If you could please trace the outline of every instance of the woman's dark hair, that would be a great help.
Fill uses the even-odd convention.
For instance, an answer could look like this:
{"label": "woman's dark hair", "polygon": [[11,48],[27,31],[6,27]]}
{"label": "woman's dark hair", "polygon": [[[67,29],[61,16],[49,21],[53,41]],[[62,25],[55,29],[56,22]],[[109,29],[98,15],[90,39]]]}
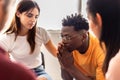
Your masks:
{"label": "woman's dark hair", "polygon": [[65,26],[63,27],[67,26],[72,27],[70,26],[74,27],[75,32],[76,31],[82,30],[85,29],[83,30],[88,30],[89,28],[87,20],[84,18],[83,17],[81,14],[77,14],[77,12],[75,15],[71,14],[71,16],[68,16],[62,20],[62,26]]}
{"label": "woman's dark hair", "polygon": [[96,16],[96,13],[99,13],[101,15],[102,21],[102,28],[101,32],[100,39],[101,42],[105,42],[106,48],[107,48],[107,52],[105,60],[103,67],[104,74],[105,73],[106,73],[108,69],[109,63],[109,62],[113,56],[114,57],[116,55],[120,48],[120,0],[113,0],[115,1],[111,0],[88,0],[87,3],[87,9],[88,13],[89,13],[93,16],[94,20]]}
{"label": "woman's dark hair", "polygon": [[[32,9],[37,8],[40,14],[40,9],[38,5],[35,1],[31,0],[23,0],[18,4],[16,12],[17,11],[21,13],[26,12],[28,12]],[[15,14],[15,17],[14,17],[12,22],[9,28],[6,32],[7,33],[15,33],[16,37],[15,38],[16,41],[17,36],[21,29],[21,23],[19,17],[18,18]],[[31,52],[33,52],[35,48],[35,40],[36,26],[37,22],[33,28],[29,30],[27,37],[27,41],[29,42],[31,48]]]}

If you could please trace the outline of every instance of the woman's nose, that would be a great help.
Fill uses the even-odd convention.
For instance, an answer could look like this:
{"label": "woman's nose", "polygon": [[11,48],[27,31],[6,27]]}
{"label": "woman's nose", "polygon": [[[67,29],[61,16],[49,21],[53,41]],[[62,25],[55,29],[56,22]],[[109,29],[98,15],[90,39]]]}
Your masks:
{"label": "woman's nose", "polygon": [[35,22],[36,20],[36,18],[34,16],[32,19],[32,22]]}

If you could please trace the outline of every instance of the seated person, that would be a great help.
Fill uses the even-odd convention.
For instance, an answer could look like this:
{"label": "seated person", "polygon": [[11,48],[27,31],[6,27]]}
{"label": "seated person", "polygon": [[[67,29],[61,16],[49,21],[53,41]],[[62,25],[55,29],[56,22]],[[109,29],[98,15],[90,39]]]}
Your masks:
{"label": "seated person", "polygon": [[36,1],[34,0],[21,0],[18,4],[12,21],[8,27],[7,31],[6,29],[4,33],[5,34],[1,34],[0,39],[0,46],[8,53],[12,56],[12,61],[16,61],[16,62],[21,64],[23,65],[34,72],[37,77],[37,79],[42,80],[52,80],[51,78],[46,72],[43,67],[41,59],[41,49],[42,43],[50,53],[51,52],[52,55],[57,56],[56,53],[57,51],[49,35],[45,29],[41,27],[37,27],[37,23],[38,17],[40,14],[40,8]]}
{"label": "seated person", "polygon": [[[33,72],[18,64],[11,62],[8,57],[8,53],[3,49],[1,48],[1,44],[0,46],[0,80],[36,80],[36,77]],[[4,25],[6,24],[6,20],[8,20],[8,12],[9,14],[8,8],[13,5],[10,5],[10,3],[13,3],[11,2],[15,0],[0,0],[0,33],[1,31],[5,26]]]}
{"label": "seated person", "polygon": [[61,32],[62,41],[59,45],[58,50],[59,51],[58,55],[58,59],[61,65],[61,73],[63,80],[73,80],[75,78],[77,80],[104,80],[104,76],[102,71],[102,67],[105,55],[104,52],[99,44],[99,42],[96,37],[91,34],[88,30],[89,30],[89,28],[87,20],[83,18],[79,13],[79,15],[75,14],[75,15],[72,14],[71,16],[67,16],[67,18],[65,19],[63,19],[62,26],[63,26]]}

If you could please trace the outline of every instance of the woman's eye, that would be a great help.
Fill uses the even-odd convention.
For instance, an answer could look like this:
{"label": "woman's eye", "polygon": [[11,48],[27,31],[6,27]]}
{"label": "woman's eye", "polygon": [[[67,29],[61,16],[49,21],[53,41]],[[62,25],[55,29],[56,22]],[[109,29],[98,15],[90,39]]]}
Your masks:
{"label": "woman's eye", "polygon": [[38,17],[39,16],[35,16],[36,20]]}
{"label": "woman's eye", "polygon": [[31,14],[27,14],[27,15],[30,19],[33,15]]}

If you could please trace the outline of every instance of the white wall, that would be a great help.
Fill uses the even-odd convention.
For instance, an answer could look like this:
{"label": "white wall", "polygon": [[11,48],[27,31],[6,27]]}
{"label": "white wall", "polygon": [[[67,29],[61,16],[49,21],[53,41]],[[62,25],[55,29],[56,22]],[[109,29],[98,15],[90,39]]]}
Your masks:
{"label": "white wall", "polygon": [[41,10],[39,18],[38,25],[47,29],[55,29],[53,30],[60,29],[61,27],[61,20],[65,17],[67,16],[65,15],[69,15],[73,13],[73,14],[78,12],[78,0],[35,0],[37,1],[39,5]]}
{"label": "white wall", "polygon": [[86,8],[86,4],[87,0],[82,0],[82,14],[87,20],[87,15]]}

